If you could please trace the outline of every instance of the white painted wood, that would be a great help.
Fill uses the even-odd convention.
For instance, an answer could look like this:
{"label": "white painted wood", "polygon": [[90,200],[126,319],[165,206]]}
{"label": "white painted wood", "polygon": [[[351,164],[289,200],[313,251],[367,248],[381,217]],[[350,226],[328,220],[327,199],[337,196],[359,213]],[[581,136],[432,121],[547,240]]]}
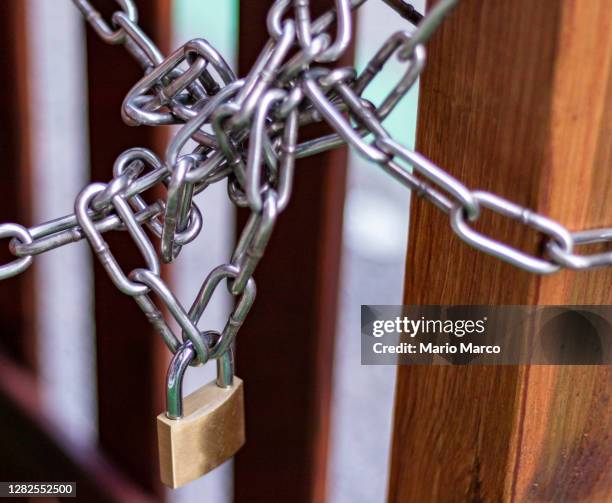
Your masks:
{"label": "white painted wood", "polygon": [[[84,27],[78,10],[69,1],[27,0],[29,55],[29,91],[31,102],[30,119],[33,150],[33,220],[37,223],[71,213],[74,199],[89,178],[88,154],[87,100]],[[50,414],[74,441],[93,443],[97,434],[96,389],[91,257],[84,241],[36,257],[37,322],[40,368],[43,401]]]}

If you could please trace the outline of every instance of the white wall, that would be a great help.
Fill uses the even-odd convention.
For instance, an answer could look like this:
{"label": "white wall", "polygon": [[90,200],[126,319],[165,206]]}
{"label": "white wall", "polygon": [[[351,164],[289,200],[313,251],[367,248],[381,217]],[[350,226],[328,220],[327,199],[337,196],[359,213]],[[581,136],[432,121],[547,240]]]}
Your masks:
{"label": "white wall", "polygon": [[[31,98],[30,120],[33,157],[33,223],[39,223],[73,212],[74,199],[83,186],[87,185],[89,172],[88,159],[87,96],[84,27],[80,13],[70,1],[27,0],[28,34],[29,93]],[[88,244],[82,241],[35,257],[38,347],[43,401],[48,412],[75,442],[94,442],[97,434],[95,363],[95,336],[93,320],[93,282]]]}

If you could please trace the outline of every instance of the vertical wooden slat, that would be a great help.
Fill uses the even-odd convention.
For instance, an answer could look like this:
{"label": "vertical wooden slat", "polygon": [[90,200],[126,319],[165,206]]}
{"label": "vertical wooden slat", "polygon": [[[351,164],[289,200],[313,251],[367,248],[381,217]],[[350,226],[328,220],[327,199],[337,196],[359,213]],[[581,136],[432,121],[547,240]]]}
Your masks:
{"label": "vertical wooden slat", "polygon": [[[511,0],[507,2],[463,1],[428,46],[428,66],[421,80],[417,148],[471,187],[490,190],[559,220],[572,228],[594,228],[612,223],[612,211],[608,202],[612,186],[610,117],[612,110],[612,25],[607,1],[576,2]],[[401,367],[398,372],[389,502],[431,501],[565,501],[600,502],[612,500],[611,373],[609,366],[536,366],[474,367]],[[415,304],[611,304],[610,268],[584,273],[563,272],[549,278],[528,274],[474,250],[453,237],[446,217],[427,203],[415,198],[411,216],[405,302]],[[484,216],[477,228],[500,239],[536,252],[538,245],[533,234],[506,220]]]}
{"label": "vertical wooden slat", "polygon": [[[237,347],[237,372],[245,381],[247,443],[235,458],[235,502],[291,501],[296,503],[324,501],[331,383],[340,253],[342,214],[345,188],[346,149],[298,161],[292,200],[276,224],[273,236],[255,275],[258,289],[257,299],[238,338]],[[271,2],[240,2],[239,75],[246,74],[268,37],[264,21]],[[328,1],[310,2],[319,11],[329,7]],[[241,212],[238,217],[238,230],[244,225],[247,215]]]}
{"label": "vertical wooden slat", "polygon": [[[98,380],[99,434],[101,447],[121,469],[144,488],[162,497],[163,491],[159,481],[155,423],[155,417],[163,408],[163,383],[167,355],[157,335],[133,300],[119,292],[113,285],[100,264],[95,262],[95,307]],[[147,147],[161,155],[164,148],[164,133],[154,128],[144,126],[133,128],[124,125],[120,117],[120,106],[127,92],[142,76],[142,70],[123,48],[105,44],[88,28],[87,41],[91,167],[92,180],[107,181],[112,177],[113,162],[123,150],[137,146]],[[139,23],[150,37],[159,44],[162,51],[167,51],[170,31],[170,0],[155,0],[155,2],[136,1],[139,11]],[[125,269],[142,266],[142,260],[137,249],[127,236],[115,234],[106,238],[113,252]]]}
{"label": "vertical wooden slat", "polygon": [[74,481],[77,485],[77,501],[98,502],[112,502],[151,503],[158,500],[147,495],[137,485],[118,470],[96,449],[91,446],[76,443],[42,411],[43,407],[36,394],[31,392],[37,388],[36,377],[0,354],[0,423],[3,433],[0,437],[0,473],[5,480],[26,481],[44,480],[51,481]]}
{"label": "vertical wooden slat", "polygon": [[[0,108],[0,122],[2,129],[0,136],[0,156],[3,164],[0,188],[0,222],[15,222],[26,226],[31,224],[31,163],[29,135],[29,102],[27,73],[28,67],[26,29],[26,3],[18,0],[8,0],[0,3],[0,63],[5,70],[3,77],[0,81],[0,99],[3,104]],[[0,345],[12,356],[32,370],[36,369],[36,344],[34,332],[35,320],[34,266],[23,274],[0,282]],[[3,240],[2,263],[15,259],[8,252],[8,241]]]}

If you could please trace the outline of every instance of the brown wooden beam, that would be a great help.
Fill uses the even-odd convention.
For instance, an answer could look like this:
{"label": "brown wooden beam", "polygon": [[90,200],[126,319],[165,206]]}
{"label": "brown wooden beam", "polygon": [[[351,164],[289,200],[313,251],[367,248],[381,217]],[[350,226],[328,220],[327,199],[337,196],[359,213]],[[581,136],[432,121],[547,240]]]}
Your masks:
{"label": "brown wooden beam", "polygon": [[0,473],[4,481],[44,481],[77,482],[77,501],[98,502],[131,502],[152,503],[154,500],[148,496],[114,467],[104,455],[88,446],[74,444],[42,411],[42,405],[36,396],[37,383],[31,373],[14,364],[7,356],[0,354],[0,427],[4,433],[0,437]]}
{"label": "brown wooden beam", "polygon": [[[119,292],[111,282],[101,265],[96,261],[94,268],[95,294],[96,342],[98,377],[99,438],[101,447],[120,468],[142,487],[162,498],[164,493],[159,478],[155,418],[164,406],[163,383],[168,355],[159,338],[133,300]],[[156,128],[146,127],[127,127],[120,118],[120,106],[127,92],[143,75],[141,68],[122,47],[107,45],[88,27],[87,32],[87,45],[89,100],[89,124],[92,180],[105,182],[111,179],[113,163],[118,155],[128,148],[140,146],[150,148],[161,156],[165,148],[165,135]],[[170,36],[170,0],[136,1],[139,12],[139,26],[166,52]],[[142,260],[136,247],[125,233],[115,233],[104,237],[125,270],[142,266]],[[98,7],[107,7],[103,14],[116,10],[115,2],[101,3]]]}
{"label": "brown wooden beam", "polygon": [[[238,338],[237,347],[237,372],[245,381],[246,426],[247,442],[236,458],[234,491],[236,502],[291,501],[295,503],[321,501],[325,499],[332,369],[341,242],[342,212],[344,202],[346,167],[346,149],[336,151],[298,161],[292,199],[287,209],[279,218],[265,255],[255,273],[258,288],[257,299]],[[271,2],[240,2],[239,75],[245,75],[268,38],[265,20]],[[330,6],[328,1],[310,2],[317,13]],[[241,211],[238,217],[238,230],[243,228],[247,215]],[[352,54],[350,50],[344,63],[349,65]]]}
{"label": "brown wooden beam", "polygon": [[[28,57],[26,31],[26,3],[19,0],[8,0],[0,3],[0,63],[5,70],[4,77],[0,81],[0,122],[2,129],[0,136],[0,157],[3,163],[2,180],[0,187],[0,222],[15,222],[26,226],[31,224],[31,163],[29,129],[29,116]],[[33,370],[36,368],[37,350],[34,331],[35,319],[34,265],[23,274],[0,282],[0,345],[18,361]],[[8,251],[8,240],[3,240],[0,255],[2,264],[15,259]]]}
{"label": "brown wooden beam", "polygon": [[[421,81],[416,148],[473,188],[489,190],[559,220],[572,229],[601,227],[612,223],[611,115],[612,109],[612,22],[607,1],[576,2],[514,0],[505,2],[463,0],[428,46],[428,65]],[[566,501],[599,502],[612,500],[612,423],[612,371],[606,366],[406,367],[398,369],[389,502],[434,501]],[[412,205],[406,281],[405,303],[416,304],[611,304],[610,268],[584,273],[563,272],[547,278],[526,273],[470,248],[451,234],[446,216],[416,197]],[[531,251],[538,251],[539,240],[519,225],[485,215],[477,229]]]}

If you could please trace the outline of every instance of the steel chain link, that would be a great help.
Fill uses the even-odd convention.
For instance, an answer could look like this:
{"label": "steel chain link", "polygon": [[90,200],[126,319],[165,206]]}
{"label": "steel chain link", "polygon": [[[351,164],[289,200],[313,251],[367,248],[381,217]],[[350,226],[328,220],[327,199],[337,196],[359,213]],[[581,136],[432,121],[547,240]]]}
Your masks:
{"label": "steel chain link", "polygon": [[[331,69],[316,64],[337,62],[352,40],[351,10],[360,7],[366,0],[333,0],[334,8],[312,21],[309,0],[275,0],[266,19],[270,38],[248,75],[239,81],[223,58],[204,38],[190,41],[165,58],[137,23],[138,15],[133,0],[115,0],[119,8],[107,23],[89,0],[73,0],[98,35],[109,44],[122,44],[144,69],[144,77],[131,88],[122,104],[122,117],[129,126],[182,124],[169,143],[163,161],[148,149],[134,148],[122,153],[114,164],[112,181],[87,185],[76,198],[75,213],[29,228],[13,223],[0,224],[0,238],[11,238],[9,249],[16,259],[0,267],[0,280],[27,270],[34,256],[86,238],[119,291],[133,297],[173,354],[187,342],[193,349],[195,365],[220,357],[230,348],[253,303],[256,291],[253,275],[263,255],[277,219],[290,200],[296,160],[346,144],[449,215],[451,227],[460,238],[477,249],[534,273],[549,274],[562,268],[583,269],[612,265],[612,252],[578,255],[573,250],[575,245],[612,241],[612,228],[571,232],[555,221],[488,192],[473,191],[429,159],[397,143],[384,128],[383,121],[415,83],[425,65],[425,43],[458,0],[442,0],[424,17],[401,0],[384,0],[403,17],[418,25],[413,33],[401,31],[390,36],[359,75],[351,67]],[[171,262],[202,229],[202,217],[192,197],[221,180],[227,180],[229,197],[236,205],[250,208],[251,214],[228,264],[219,265],[207,276],[189,311],[182,306],[160,275],[160,261]],[[470,225],[478,219],[483,207],[520,222],[546,236],[543,256],[533,256],[475,231]],[[224,280],[237,301],[221,333],[196,327],[215,289]],[[142,254],[146,267],[124,273],[101,234],[115,230],[127,230]],[[378,107],[363,98],[364,91],[393,55],[407,65],[404,75]],[[297,143],[299,127],[325,120],[335,133]],[[147,204],[142,193],[161,184],[167,191],[166,199]],[[181,328],[180,338],[174,333],[150,295],[154,294]],[[161,239],[159,257],[143,226]],[[194,140],[198,147],[185,153],[188,140]]]}

